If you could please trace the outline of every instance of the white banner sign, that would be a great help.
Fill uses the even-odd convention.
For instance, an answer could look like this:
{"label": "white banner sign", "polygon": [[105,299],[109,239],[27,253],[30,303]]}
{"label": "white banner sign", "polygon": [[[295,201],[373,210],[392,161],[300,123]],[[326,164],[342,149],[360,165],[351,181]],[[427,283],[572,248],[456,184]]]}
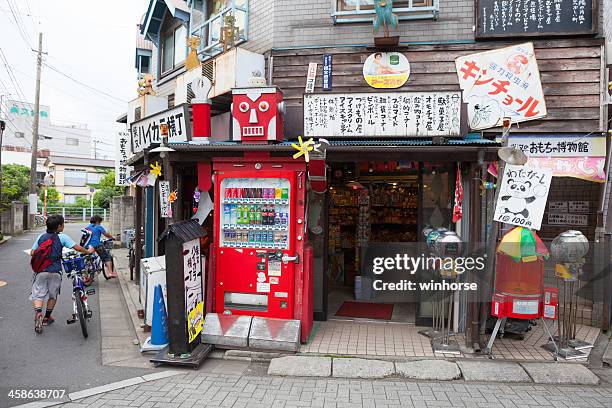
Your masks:
{"label": "white banner sign", "polygon": [[159,181],[159,189],[160,211],[160,216],[163,218],[168,218],[172,217],[172,212],[171,203],[169,202],[170,190],[170,181]]}
{"label": "white banner sign", "polygon": [[127,165],[127,161],[130,155],[130,143],[129,134],[126,132],[119,132],[116,141],[116,149],[115,172],[115,186],[128,186],[129,182],[128,179],[132,170],[132,167]]}
{"label": "white banner sign", "polygon": [[601,157],[606,157],[606,137],[599,135],[595,136],[573,135],[531,135],[527,136],[515,135],[510,135],[508,139],[508,145],[521,150],[529,157],[582,157],[586,156]]}
{"label": "white banner sign", "polygon": [[314,94],[304,95],[304,132],[306,137],[410,137],[461,136],[460,119],[461,97],[459,92],[391,92],[387,93]]}
{"label": "white banner sign", "polygon": [[496,206],[494,218],[495,221],[525,227],[536,230],[540,230],[552,178],[552,171],[545,169],[537,169],[526,166],[519,166],[506,164],[504,170],[499,196]]}
{"label": "white banner sign", "polygon": [[491,128],[501,126],[503,117],[509,117],[515,123],[543,118],[547,115],[547,111],[540,79],[539,71],[532,43],[524,43],[500,49],[459,57],[455,61],[460,87],[463,91],[463,99],[468,105],[468,118],[470,126],[474,130]]}
{"label": "white banner sign", "polygon": [[151,116],[131,124],[130,128],[132,139],[132,152],[137,153],[147,148],[152,144],[157,144],[161,143],[160,124],[168,124],[168,142],[184,142],[190,140],[190,130],[191,126],[187,120],[187,105],[183,104],[178,106]]}

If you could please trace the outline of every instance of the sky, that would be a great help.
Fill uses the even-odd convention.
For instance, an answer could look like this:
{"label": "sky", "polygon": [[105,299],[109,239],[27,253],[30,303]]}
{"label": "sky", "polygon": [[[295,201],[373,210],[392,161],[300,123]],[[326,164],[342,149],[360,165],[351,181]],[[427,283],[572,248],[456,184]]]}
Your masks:
{"label": "sky", "polygon": [[41,104],[50,106],[50,116],[52,123],[85,123],[92,131],[92,139],[102,141],[98,145],[98,157],[114,158],[114,142],[117,132],[125,129],[125,125],[117,124],[115,119],[127,111],[127,102],[137,97],[137,79],[134,65],[135,51],[136,25],[146,11],[148,0],[106,0],[99,2],[76,0],[0,0],[0,50],[5,56],[16,80],[12,79],[0,58],[0,94],[11,99],[22,100],[21,93],[27,98],[26,102],[34,102],[36,70],[36,53],[30,50],[38,46],[38,31],[43,33],[44,62],[58,71],[101,92],[97,92],[79,84],[48,67],[43,66],[41,85]]}

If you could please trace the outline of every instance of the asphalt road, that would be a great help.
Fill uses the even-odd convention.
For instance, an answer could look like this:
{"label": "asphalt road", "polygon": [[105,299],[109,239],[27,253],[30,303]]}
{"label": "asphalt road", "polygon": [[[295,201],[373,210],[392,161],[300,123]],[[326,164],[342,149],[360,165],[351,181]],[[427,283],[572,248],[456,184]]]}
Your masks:
{"label": "asphalt road", "polygon": [[[93,310],[93,316],[88,325],[89,335],[87,339],[83,338],[78,323],[67,325],[65,320],[72,315],[71,288],[71,280],[64,278],[61,293],[53,314],[56,320],[53,325],[45,327],[42,335],[37,335],[34,331],[34,315],[31,303],[28,298],[30,294],[32,274],[29,263],[29,256],[22,251],[31,248],[33,242],[42,231],[30,232],[14,237],[0,247],[0,281],[8,282],[0,290],[0,407],[14,406],[28,401],[22,400],[18,402],[7,397],[10,389],[41,389],[58,388],[73,392],[141,375],[151,371],[139,369],[101,366],[101,335],[98,298],[97,293],[89,297],[90,306]],[[79,240],[81,224],[67,224],[65,231],[75,242]]]}

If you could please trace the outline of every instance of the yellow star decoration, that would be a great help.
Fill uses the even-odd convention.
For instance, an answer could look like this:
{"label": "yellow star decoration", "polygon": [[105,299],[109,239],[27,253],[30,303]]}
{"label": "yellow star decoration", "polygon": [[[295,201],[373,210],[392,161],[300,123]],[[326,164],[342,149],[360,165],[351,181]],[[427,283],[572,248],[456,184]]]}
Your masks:
{"label": "yellow star decoration", "polygon": [[177,190],[173,190],[169,195],[168,199],[169,203],[172,203],[176,201],[177,199]]}
{"label": "yellow star decoration", "polygon": [[314,140],[311,138],[304,142],[301,136],[298,136],[298,144],[294,143],[290,145],[298,151],[293,156],[294,159],[304,156],[306,162],[308,163],[310,158],[309,156],[309,152],[314,150]]}
{"label": "yellow star decoration", "polygon": [[156,160],[155,165],[151,164],[150,165],[151,170],[150,171],[156,178],[160,177],[162,172],[162,167]]}

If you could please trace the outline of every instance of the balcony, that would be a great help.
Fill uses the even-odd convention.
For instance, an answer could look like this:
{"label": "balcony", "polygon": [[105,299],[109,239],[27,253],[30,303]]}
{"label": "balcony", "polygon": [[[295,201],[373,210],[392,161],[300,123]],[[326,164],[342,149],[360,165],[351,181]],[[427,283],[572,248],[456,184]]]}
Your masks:
{"label": "balcony", "polygon": [[[374,0],[337,0],[335,10],[332,17],[335,24],[348,23],[371,23],[376,16],[374,8]],[[439,0],[407,0],[405,1],[396,1],[393,11],[398,17],[399,21],[426,19],[437,19],[439,11]]]}
{"label": "balcony", "polygon": [[238,45],[248,40],[248,0],[232,0],[227,6],[213,15],[207,20],[199,24],[196,14],[192,8],[192,22],[191,34],[201,38],[201,43],[198,49],[198,53],[202,55],[204,60],[209,59],[223,52],[223,45],[220,41],[221,35],[221,30],[224,25],[224,20],[227,15],[233,15],[235,18],[235,24],[239,29],[239,39],[234,45]]}

